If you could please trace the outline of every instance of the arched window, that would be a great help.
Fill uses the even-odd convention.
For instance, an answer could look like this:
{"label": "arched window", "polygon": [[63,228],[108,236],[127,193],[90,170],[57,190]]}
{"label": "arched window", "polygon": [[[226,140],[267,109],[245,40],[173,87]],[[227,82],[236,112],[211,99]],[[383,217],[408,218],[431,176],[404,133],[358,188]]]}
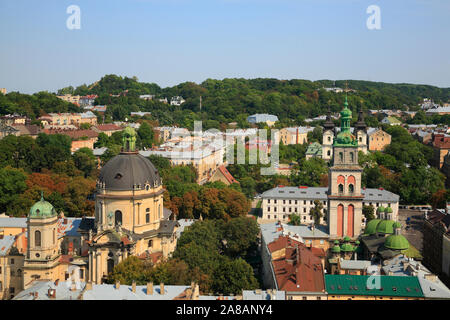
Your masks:
{"label": "arched window", "polygon": [[41,233],[38,229],[36,232],[35,230],[35,245],[36,247],[40,247],[41,245]]}
{"label": "arched window", "polygon": [[20,277],[22,276],[22,270],[21,269],[17,269],[17,276]]}
{"label": "arched window", "polygon": [[330,157],[331,152],[329,149],[327,152],[328,157],[329,155]]}
{"label": "arched window", "polygon": [[349,193],[354,193],[354,185],[353,184],[349,184]]}
{"label": "arched window", "polygon": [[338,187],[338,191],[339,193],[343,193],[344,192],[344,188],[343,184],[339,184]]}
{"label": "arched window", "polygon": [[354,154],[352,151],[350,154],[350,158],[352,163],[354,162]]}
{"label": "arched window", "polygon": [[56,231],[57,230],[53,229],[53,244],[57,243],[56,242]]}
{"label": "arched window", "polygon": [[113,272],[114,266],[114,260],[111,258],[107,260],[107,273],[109,274]]}
{"label": "arched window", "polygon": [[161,216],[161,206],[159,203],[158,210],[158,217],[160,220]]}
{"label": "arched window", "polygon": [[339,152],[339,158],[340,162],[343,162],[344,157],[343,159],[343,153],[341,152]]}
{"label": "arched window", "polygon": [[153,240],[149,240],[148,243],[148,247],[151,248],[153,247]]}
{"label": "arched window", "polygon": [[148,212],[146,215],[146,223],[150,223],[150,215]]}
{"label": "arched window", "polygon": [[119,210],[118,209],[115,213],[115,225],[119,225],[118,224],[122,225],[122,212]]}

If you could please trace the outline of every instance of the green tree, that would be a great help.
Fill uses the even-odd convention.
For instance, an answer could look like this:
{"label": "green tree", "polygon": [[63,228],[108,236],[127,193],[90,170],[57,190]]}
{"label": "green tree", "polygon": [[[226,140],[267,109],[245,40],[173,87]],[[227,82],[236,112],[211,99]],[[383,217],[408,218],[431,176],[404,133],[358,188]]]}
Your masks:
{"label": "green tree", "polygon": [[372,205],[366,206],[368,205],[364,205],[362,211],[363,214],[366,219],[366,223],[370,221],[371,220],[375,219],[375,211],[373,206]]}
{"label": "green tree", "polygon": [[227,258],[222,261],[214,271],[213,276],[212,290],[217,293],[222,293],[226,295],[233,294],[241,294],[243,289],[248,290],[252,290],[258,288],[258,283],[253,273],[253,269],[247,262],[240,258],[233,260]]}
{"label": "green tree", "polygon": [[76,151],[73,155],[74,165],[75,163],[76,168],[84,173],[84,177],[92,176],[97,166],[97,161],[95,156],[94,155],[92,150],[88,148],[80,148],[80,149]]}
{"label": "green tree", "polygon": [[8,211],[18,199],[21,193],[22,193],[26,190],[27,186],[25,182],[27,177],[25,173],[22,169],[17,169],[10,167],[6,167],[4,168],[0,168],[0,210],[1,213]]}
{"label": "green tree", "polygon": [[141,148],[151,148],[153,143],[154,143],[154,133],[152,129],[148,123],[146,122],[142,122],[137,132],[140,139]]}
{"label": "green tree", "polygon": [[293,213],[295,214],[290,214],[289,217],[289,224],[292,225],[298,226],[301,225],[301,218],[299,214],[297,214]]}
{"label": "green tree", "polygon": [[313,218],[315,225],[319,225],[320,224],[320,220],[323,216],[322,209],[323,209],[323,205],[321,201],[317,200],[314,200],[314,207],[310,209],[310,216]]}

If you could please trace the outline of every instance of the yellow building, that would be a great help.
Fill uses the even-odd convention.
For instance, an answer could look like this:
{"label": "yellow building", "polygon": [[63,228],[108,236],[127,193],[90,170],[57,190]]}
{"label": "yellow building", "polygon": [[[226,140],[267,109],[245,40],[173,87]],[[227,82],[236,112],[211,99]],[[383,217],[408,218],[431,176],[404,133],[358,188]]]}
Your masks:
{"label": "yellow building", "polygon": [[148,159],[140,155],[135,149],[136,133],[132,128],[128,127],[124,130],[123,145],[123,151],[104,165],[101,171],[97,184],[96,206],[95,213],[95,234],[89,235],[89,279],[95,283],[101,283],[116,265],[131,255],[150,257],[155,261],[159,258],[167,258],[176,246],[176,230],[178,225],[176,221],[166,220],[163,214],[163,194],[164,190],[158,171]]}

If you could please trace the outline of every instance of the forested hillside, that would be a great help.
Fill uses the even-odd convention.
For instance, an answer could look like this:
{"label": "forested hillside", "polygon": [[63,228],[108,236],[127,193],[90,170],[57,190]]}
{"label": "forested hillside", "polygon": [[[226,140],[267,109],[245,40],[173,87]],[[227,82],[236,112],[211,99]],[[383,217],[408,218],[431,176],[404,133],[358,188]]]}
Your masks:
{"label": "forested hillside", "polygon": [[[246,116],[256,113],[268,113],[277,115],[282,123],[289,125],[301,124],[304,119],[324,114],[329,105],[335,113],[342,108],[344,93],[328,92],[322,88],[335,86],[345,88],[347,81],[322,80],[318,81],[298,80],[256,79],[230,79],[218,80],[208,79],[200,84],[189,82],[182,83],[173,87],[162,88],[156,84],[139,82],[137,78],[122,77],[114,75],[107,75],[95,83],[60,89],[58,93],[71,93],[76,95],[97,94],[98,98],[95,104],[108,105],[106,121],[123,120],[133,111],[151,111],[154,119],[162,125],[177,125],[191,128],[194,120],[202,120],[204,127],[224,128],[227,123],[236,121],[242,127],[246,126]],[[439,103],[450,101],[450,88],[441,88],[425,85],[403,84],[393,84],[376,82],[348,80],[348,88],[353,90],[348,97],[350,106],[355,113],[360,109],[402,109],[417,110],[422,98],[430,98]],[[74,110],[68,105],[52,98],[46,93],[39,93],[32,96],[21,95],[11,93],[5,96],[0,96],[0,114],[10,113],[11,111],[22,110],[34,117],[43,112]],[[144,94],[151,94],[159,98],[170,98],[174,96],[182,96],[186,101],[181,107],[175,107],[155,100],[146,102],[138,97]],[[202,109],[200,110],[200,95],[202,99]]]}

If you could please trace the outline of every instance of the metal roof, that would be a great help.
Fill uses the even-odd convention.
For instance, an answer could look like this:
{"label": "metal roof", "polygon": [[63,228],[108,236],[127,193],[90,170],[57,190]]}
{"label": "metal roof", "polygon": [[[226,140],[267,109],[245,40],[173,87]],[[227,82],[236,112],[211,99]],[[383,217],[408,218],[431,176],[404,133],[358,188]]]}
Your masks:
{"label": "metal roof", "polygon": [[113,284],[92,284],[92,290],[86,290],[83,296],[83,300],[172,300],[186,290],[190,286],[172,285],[164,285],[164,294],[160,294],[160,285],[154,285],[153,290],[153,294],[147,294],[147,286],[137,285],[135,292],[132,292],[132,286],[126,285],[120,285],[117,290]]}
{"label": "metal roof", "polygon": [[375,277],[379,277],[380,283],[380,288],[369,288],[367,284],[372,285],[371,276],[365,275],[325,275],[325,280],[326,290],[329,295],[349,295],[354,296],[358,295],[371,296],[382,296],[405,297],[415,297],[420,298],[424,297],[419,281],[417,277],[380,276],[372,276]]}
{"label": "metal roof", "polygon": [[3,218],[0,218],[0,228],[6,228],[4,227],[15,228],[26,228],[27,226],[27,218],[6,217],[5,217],[1,217]]}
{"label": "metal roof", "polygon": [[[286,300],[286,298],[285,291],[273,290],[272,291],[272,292],[267,291],[263,290],[243,290],[243,292],[242,296],[243,300]],[[272,294],[273,295],[271,298],[271,292]]]}
{"label": "metal roof", "polygon": [[11,248],[15,241],[15,236],[3,236],[2,240],[1,238],[0,241],[0,256],[4,256],[7,255],[8,250]]}
{"label": "metal roof", "polygon": [[53,281],[43,280],[35,280],[29,288],[22,291],[15,296],[12,300],[35,300],[34,292],[38,294],[36,300],[53,300],[48,295],[48,289],[56,289],[55,300],[76,300],[85,286],[85,282],[78,282],[76,285],[75,290],[71,291],[70,289],[72,284],[70,281],[59,281],[57,286]]}
{"label": "metal roof", "polygon": [[[267,245],[272,242],[280,236],[284,234],[289,236],[289,232],[292,237],[298,241],[302,241],[302,239],[307,238],[324,238],[328,239],[329,235],[326,230],[325,226],[316,226],[313,231],[309,226],[303,225],[297,226],[289,225],[281,223],[271,222],[273,223],[262,224],[260,225],[262,236],[264,241]],[[299,239],[296,239],[295,236],[299,236]],[[284,230],[279,230],[281,226]]]}
{"label": "metal roof", "polygon": [[[262,194],[262,199],[290,199],[313,200],[327,200],[327,195],[328,187],[277,187],[267,191]],[[399,196],[389,191],[382,189],[383,190],[377,189],[368,188],[366,189],[362,189],[361,192],[364,196],[363,201],[368,202],[368,201],[381,202],[399,202]]]}

